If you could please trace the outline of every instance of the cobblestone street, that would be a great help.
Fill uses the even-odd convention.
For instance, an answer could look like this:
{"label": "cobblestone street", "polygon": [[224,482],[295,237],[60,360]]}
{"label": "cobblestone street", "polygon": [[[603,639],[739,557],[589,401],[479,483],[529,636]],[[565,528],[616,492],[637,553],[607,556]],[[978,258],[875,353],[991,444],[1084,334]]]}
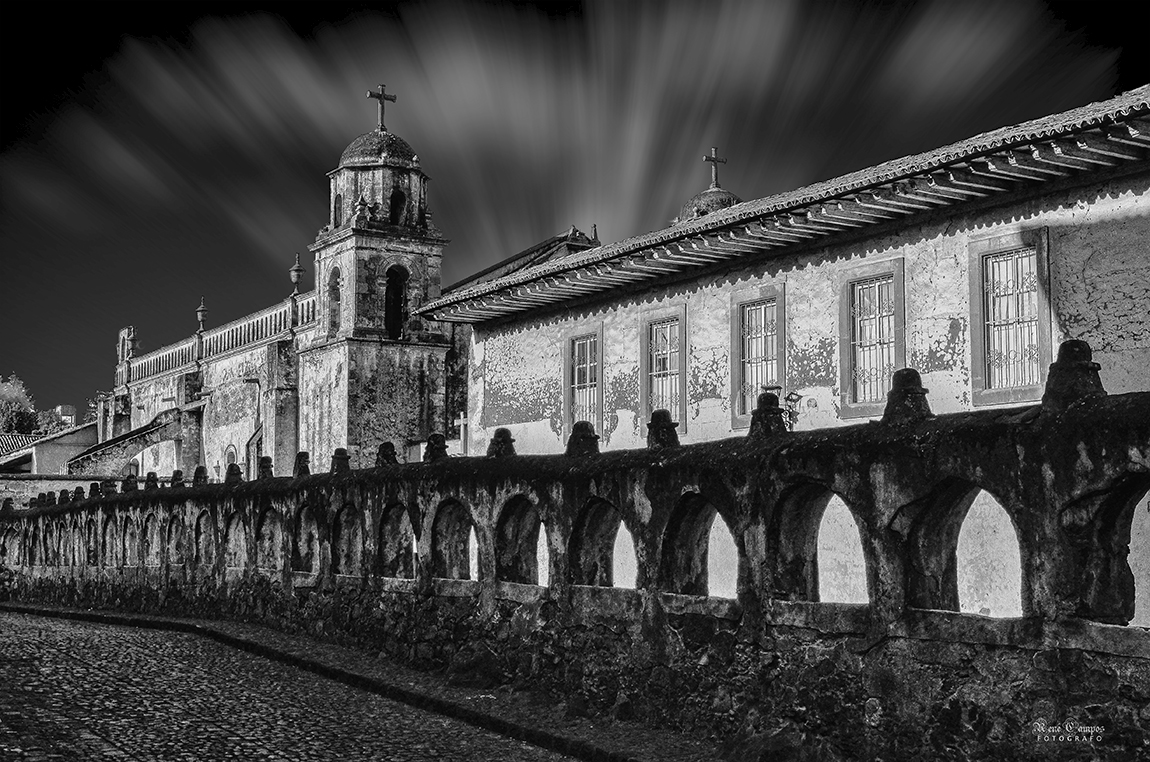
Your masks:
{"label": "cobblestone street", "polygon": [[193,635],[44,618],[0,612],[0,760],[401,760],[534,761],[570,759],[506,738]]}

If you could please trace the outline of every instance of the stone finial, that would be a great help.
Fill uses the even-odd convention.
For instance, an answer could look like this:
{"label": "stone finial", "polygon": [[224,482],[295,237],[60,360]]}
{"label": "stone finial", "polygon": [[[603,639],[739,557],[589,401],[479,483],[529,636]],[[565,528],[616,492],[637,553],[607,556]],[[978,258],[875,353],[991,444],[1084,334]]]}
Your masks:
{"label": "stone finial", "polygon": [[748,437],[752,439],[765,439],[780,434],[787,433],[789,429],[787,425],[788,411],[780,407],[778,396],[774,393],[764,391],[757,396],[756,408],[752,411],[751,422]]}
{"label": "stone finial", "polygon": [[351,469],[350,462],[350,456],[346,448],[336,448],[332,456],[331,461],[330,473],[335,474],[339,474],[350,473]]}
{"label": "stone finial", "polygon": [[1099,376],[1100,365],[1092,360],[1092,350],[1088,343],[1082,340],[1066,340],[1060,345],[1056,361],[1050,365],[1049,372],[1042,401],[1042,409],[1055,412],[1064,410],[1080,400],[1107,395]]}
{"label": "stone finial", "polygon": [[57,497],[55,491],[49,491],[48,493],[39,493],[39,501],[41,505],[48,506],[56,505],[56,501]]}
{"label": "stone finial", "polygon": [[273,462],[270,456],[265,455],[259,457],[258,464],[258,473],[257,478],[261,480],[274,478]]}
{"label": "stone finial", "polygon": [[434,462],[448,457],[446,440],[444,435],[440,433],[434,433],[429,436],[424,453],[423,458],[423,462]]}
{"label": "stone finial", "polygon": [[147,491],[159,489],[159,483],[157,473],[153,471],[149,471],[146,475],[144,485],[144,490]]}
{"label": "stone finial", "polygon": [[121,481],[121,491],[125,493],[137,491],[138,487],[139,487],[138,478],[135,474],[129,474]]}
{"label": "stone finial", "polygon": [[568,440],[565,452],[567,456],[577,457],[598,454],[599,450],[598,442],[600,438],[595,432],[592,422],[586,421],[579,421],[573,424],[571,435]]}
{"label": "stone finial", "polygon": [[388,441],[380,444],[378,448],[375,463],[376,467],[380,467],[398,464],[398,455],[393,442]]}
{"label": "stone finial", "polygon": [[113,479],[106,479],[101,482],[100,487],[100,492],[102,497],[107,497],[116,494],[117,490],[116,481]]}
{"label": "stone finial", "polygon": [[208,483],[208,473],[206,465],[200,465],[196,466],[193,476],[192,486],[195,487],[206,486]]}
{"label": "stone finial", "polygon": [[57,502],[59,504],[65,504],[71,502],[71,492],[67,489],[60,489]]}
{"label": "stone finial", "polygon": [[516,455],[513,443],[515,442],[508,428],[497,428],[489,444],[487,451],[487,457],[507,457]]}
{"label": "stone finial", "polygon": [[928,389],[923,388],[919,371],[913,368],[904,368],[893,372],[891,386],[881,423],[891,425],[907,424],[933,418],[927,399]]}
{"label": "stone finial", "polygon": [[88,494],[89,498],[94,499],[100,498],[102,494],[101,483],[99,482],[92,482],[89,486]]}
{"label": "stone finial", "polygon": [[224,482],[225,486],[237,486],[243,483],[243,475],[240,467],[238,463],[230,463],[227,467]]}
{"label": "stone finial", "polygon": [[672,421],[670,411],[663,409],[658,409],[652,412],[652,416],[648,426],[647,445],[648,449],[660,449],[680,446],[676,429],[679,423]]}
{"label": "stone finial", "polygon": [[170,488],[183,488],[185,485],[183,470],[179,469],[175,469],[173,472],[171,477]]}
{"label": "stone finial", "polygon": [[40,501],[38,497],[31,497],[28,502],[28,508],[31,509],[36,508],[40,506]]}
{"label": "stone finial", "polygon": [[0,503],[0,514],[6,514],[14,511],[14,503],[13,498],[9,497],[4,499],[2,503]]}
{"label": "stone finial", "polygon": [[305,477],[310,475],[310,456],[308,451],[301,451],[297,453],[293,467],[293,478]]}
{"label": "stone finial", "polygon": [[72,498],[72,502],[76,502],[81,501],[85,499],[85,492],[83,486],[77,486],[74,491]]}

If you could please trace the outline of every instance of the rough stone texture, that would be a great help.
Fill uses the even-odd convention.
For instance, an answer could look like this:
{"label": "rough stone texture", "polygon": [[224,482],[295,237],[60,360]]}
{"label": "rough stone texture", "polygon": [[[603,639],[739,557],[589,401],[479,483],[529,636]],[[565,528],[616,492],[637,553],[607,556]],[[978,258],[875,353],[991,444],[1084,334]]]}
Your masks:
{"label": "rough stone texture", "polygon": [[[1120,625],[1133,615],[1134,581],[1127,558],[1134,507],[1150,489],[1150,393],[1086,397],[1056,412],[1010,409],[944,415],[898,426],[868,425],[757,440],[742,438],[654,451],[608,452],[592,458],[523,455],[504,459],[452,459],[343,474],[135,492],[0,517],[4,564],[16,571],[5,593],[22,600],[253,619],[372,648],[412,664],[447,669],[455,681],[532,686],[566,694],[568,712],[621,715],[729,737],[732,758],[810,753],[821,759],[1049,758],[1066,752],[1129,760],[1145,754],[1150,736],[1150,632]],[[997,620],[957,613],[955,545],[966,512],[979,489],[995,496],[1017,529],[1022,570],[1022,618]],[[823,508],[833,494],[841,495],[861,530],[870,605],[819,604],[816,531]],[[718,515],[730,527],[738,549],[738,601],[707,598],[706,530]],[[612,589],[602,575],[603,549],[621,520],[631,532],[638,562],[637,591]],[[1032,729],[1036,721],[1100,725],[1102,739],[1085,746],[1053,746]],[[416,552],[410,579],[380,561],[383,550],[405,541],[397,516],[407,515]],[[538,533],[545,532],[550,561],[548,587],[531,584]],[[467,534],[476,531],[478,565],[467,568]]]}

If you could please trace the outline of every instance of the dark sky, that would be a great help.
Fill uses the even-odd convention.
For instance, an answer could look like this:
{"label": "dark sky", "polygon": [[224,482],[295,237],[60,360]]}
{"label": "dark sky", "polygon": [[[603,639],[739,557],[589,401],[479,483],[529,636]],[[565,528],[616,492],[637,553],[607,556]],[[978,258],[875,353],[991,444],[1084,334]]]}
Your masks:
{"label": "dark sky", "polygon": [[1132,4],[1027,2],[899,3],[457,3],[220,5],[168,3],[23,5],[24,18],[3,24],[3,116],[0,167],[0,373],[21,375],[41,408],[75,404],[112,385],[116,331],[134,324],[145,352],[192,334],[199,297],[206,296],[211,327],[280,301],[291,291],[286,271],[299,251],[312,277],[307,247],[326,218],[327,173],[349,141],[374,126],[374,105],[363,93],[382,81],[399,99],[388,107],[388,127],[411,143],[432,180],[429,204],[447,238],[446,284],[574,225],[611,242],[666,225],[686,199],[707,185],[710,171],[700,158],[714,144],[727,159],[721,183],[744,199],[761,197],[984,131],[1111,96],[1147,82],[1145,29]]}

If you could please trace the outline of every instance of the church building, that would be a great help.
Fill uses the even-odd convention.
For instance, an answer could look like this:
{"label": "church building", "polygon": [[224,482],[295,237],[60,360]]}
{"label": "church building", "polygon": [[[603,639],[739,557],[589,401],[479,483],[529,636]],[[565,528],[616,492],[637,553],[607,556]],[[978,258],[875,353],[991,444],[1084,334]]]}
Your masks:
{"label": "church building", "polygon": [[745,202],[720,184],[718,164],[724,161],[711,151],[711,185],[686,203],[670,227],[542,262],[432,298],[415,311],[424,319],[472,326],[468,403],[471,450],[490,439],[496,427],[508,427],[523,453],[561,453],[577,421],[591,422],[604,449],[642,447],[654,410],[668,410],[683,444],[744,435],[760,392],[774,391],[796,431],[864,422],[880,417],[894,370],[918,368],[935,414],[1039,402],[1054,346],[1069,338],[1089,341],[1109,393],[1150,390],[1150,87],[1145,86],[1112,99],[976,136],[929,152],[895,160],[774,196]]}
{"label": "church building", "polygon": [[[279,303],[219,327],[205,328],[206,308],[201,302],[198,332],[183,341],[141,355],[134,327],[121,330],[114,390],[102,400],[99,413],[99,443],[68,461],[72,474],[184,471],[189,478],[198,464],[207,464],[209,480],[223,479],[230,464],[238,464],[246,478],[255,478],[260,457],[270,455],[276,475],[291,474],[297,451],[312,453],[314,469],[325,470],[335,448],[347,448],[352,468],[374,467],[379,444],[392,441],[402,459],[418,459],[420,446],[432,433],[449,434],[450,421],[464,411],[466,358],[469,326],[428,321],[418,310],[441,296],[441,263],[446,240],[436,228],[427,204],[428,179],[412,146],[384,126],[384,104],[396,99],[381,87],[368,95],[378,101],[378,126],[350,143],[329,175],[330,201],[326,223],[310,246],[317,289],[306,293],[295,292]],[[297,259],[290,278],[297,285],[304,271]]]}

